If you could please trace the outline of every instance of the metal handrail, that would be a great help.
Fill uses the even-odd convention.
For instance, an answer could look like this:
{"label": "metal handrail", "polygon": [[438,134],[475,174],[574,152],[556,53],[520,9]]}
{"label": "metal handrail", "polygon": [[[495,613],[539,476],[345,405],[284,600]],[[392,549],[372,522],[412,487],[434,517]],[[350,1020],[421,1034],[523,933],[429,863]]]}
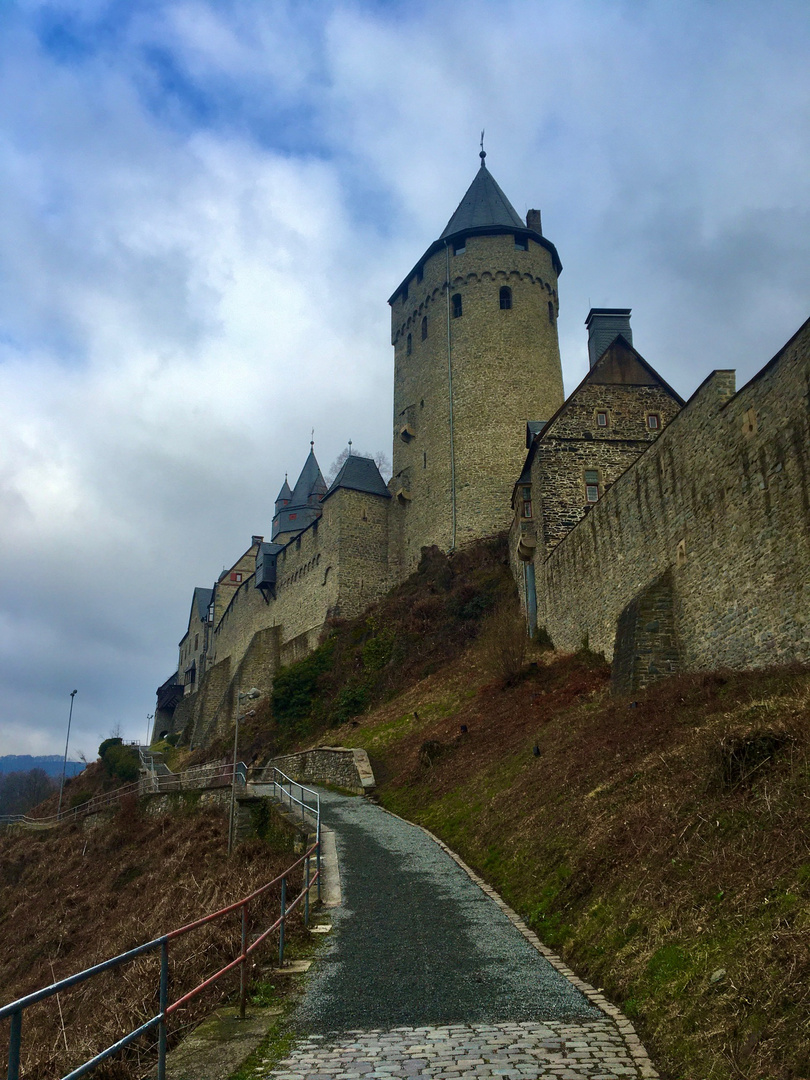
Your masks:
{"label": "metal handrail", "polygon": [[[159,949],[160,957],[159,1013],[66,1075],[62,1080],[76,1080],[150,1030],[158,1027],[158,1080],[165,1080],[167,1044],[167,1018],[236,967],[240,967],[240,1015],[244,1018],[249,978],[247,959],[275,929],[279,931],[279,966],[283,965],[285,946],[285,924],[290,912],[303,900],[305,925],[309,924],[310,893],[315,884],[320,899],[320,844],[317,838],[304,854],[283,873],[250,894],[228,906],[159,937],[23,997],[0,1008],[0,1019],[10,1018],[10,1037],[7,1080],[19,1080],[23,1012],[28,1007],[103,972]],[[241,912],[241,941],[239,954],[229,963],[172,1003],[168,1004],[168,976],[169,942],[237,910]],[[248,946],[247,941],[247,904],[281,882],[280,917]],[[287,876],[302,864],[304,869],[302,890],[290,904],[286,899]],[[310,874],[310,860],[314,852],[316,859],[316,873]]]}
{"label": "metal handrail", "polygon": [[[232,782],[234,767],[232,763],[194,767],[181,773],[165,775],[152,773],[146,777],[119,787],[113,791],[97,796],[72,808],[66,808],[57,814],[40,817],[33,817],[29,815],[0,815],[0,825],[19,823],[36,826],[52,825],[97,811],[118,801],[127,794],[147,794],[191,789],[193,780],[223,780],[223,787]],[[236,765],[236,774],[244,785],[247,775],[247,766],[239,761]]]}
{"label": "metal handrail", "polygon": [[[306,787],[291,778],[276,767],[270,766],[252,775],[251,783],[270,785],[274,788],[274,792],[283,806],[286,798],[291,810],[294,803],[301,808],[301,821],[305,823],[307,810],[314,816],[316,838],[320,841],[320,797],[318,792],[311,788]],[[307,802],[304,792],[314,797],[311,804]],[[292,794],[294,786],[299,792],[299,798]],[[271,778],[264,778],[269,771]]]}

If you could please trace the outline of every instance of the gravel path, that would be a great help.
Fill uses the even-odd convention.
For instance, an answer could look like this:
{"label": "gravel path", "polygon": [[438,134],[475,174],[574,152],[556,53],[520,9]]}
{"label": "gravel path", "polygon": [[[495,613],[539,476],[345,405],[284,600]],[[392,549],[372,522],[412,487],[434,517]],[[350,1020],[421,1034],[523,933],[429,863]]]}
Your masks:
{"label": "gravel path", "polygon": [[[274,1066],[268,1058],[262,1080],[527,1080],[641,1080],[658,1077],[627,1019],[595,993],[606,1012],[589,1003],[566,967],[559,972],[511,921],[486,883],[476,883],[430,836],[363,800],[321,792],[323,821],[335,832],[343,903],[331,911],[333,930],[311,971],[307,989],[292,1019],[300,1037],[286,1058]],[[523,927],[540,949],[537,938]]]}
{"label": "gravel path", "polygon": [[542,957],[472,880],[427,834],[364,800],[321,793],[323,821],[336,832],[344,904],[333,913],[334,929],[327,948],[316,963],[307,993],[296,1016],[297,1028],[310,1034],[360,1029],[470,1022],[580,1019],[603,1020],[604,1015]]}

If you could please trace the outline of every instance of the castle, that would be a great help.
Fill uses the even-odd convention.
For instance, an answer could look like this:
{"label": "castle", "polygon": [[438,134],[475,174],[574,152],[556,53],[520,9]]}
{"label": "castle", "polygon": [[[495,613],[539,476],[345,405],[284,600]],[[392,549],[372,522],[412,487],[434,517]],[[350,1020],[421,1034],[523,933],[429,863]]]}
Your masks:
{"label": "castle", "polygon": [[735,394],[733,371],[713,372],[686,404],[633,346],[629,309],[592,309],[587,320],[590,372],[565,400],[557,332],[559,257],[534,209],[522,221],[490,173],[483,150],[476,176],[441,235],[430,245],[390,297],[394,354],[393,476],[386,485],[373,459],[351,454],[327,487],[312,447],[294,487],[285,480],[275,503],[270,542],[259,534],[212,588],[195,588],[176,672],[158,689],[154,735],[186,731],[196,746],[232,720],[236,693],[245,686],[269,690],[275,670],[313,650],[329,616],[353,616],[414,569],[426,545],[450,552],[479,539],[508,531],[510,559],[530,632],[543,625],[559,648],[577,649],[584,641],[613,661],[615,689],[630,692],[654,678],[681,670],[810,661],[810,322],[805,325],[747,386]]}

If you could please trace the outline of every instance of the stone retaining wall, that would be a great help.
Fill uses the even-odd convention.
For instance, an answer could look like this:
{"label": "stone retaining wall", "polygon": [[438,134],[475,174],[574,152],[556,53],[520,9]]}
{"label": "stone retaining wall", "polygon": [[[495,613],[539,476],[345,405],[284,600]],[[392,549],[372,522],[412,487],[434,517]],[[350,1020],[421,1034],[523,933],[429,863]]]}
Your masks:
{"label": "stone retaining wall", "polygon": [[326,783],[359,794],[369,794],[375,789],[375,779],[365,750],[355,748],[333,747],[320,747],[276,758],[270,762],[268,766],[277,768],[299,783]]}

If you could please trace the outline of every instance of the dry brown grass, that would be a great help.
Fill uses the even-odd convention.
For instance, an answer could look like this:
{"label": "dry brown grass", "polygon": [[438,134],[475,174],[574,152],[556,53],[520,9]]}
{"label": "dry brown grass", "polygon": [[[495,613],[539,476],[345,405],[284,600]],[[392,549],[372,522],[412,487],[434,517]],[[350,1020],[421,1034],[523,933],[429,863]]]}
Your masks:
{"label": "dry brown grass", "polygon": [[[489,683],[486,669],[472,652],[462,663],[432,677],[338,736],[369,749],[385,804],[434,830],[476,867],[583,976],[606,990],[635,1019],[663,1074],[673,1080],[804,1080],[810,1073],[810,676],[802,669],[687,676],[659,683],[633,702],[609,697],[607,668],[592,656],[553,657],[511,688]],[[445,747],[426,770],[419,749],[431,741]]]}
{"label": "dry brown grass", "polygon": [[[254,840],[238,846],[230,861],[226,855],[227,817],[218,809],[186,809],[176,813],[144,817],[132,798],[97,827],[86,831],[80,824],[42,832],[16,831],[0,832],[0,933],[3,943],[0,971],[3,1004],[237,900],[276,875],[295,860],[291,850]],[[154,953],[80,985],[25,1011],[23,1026],[23,1075],[29,1080],[45,1080],[62,1075],[157,1012],[158,958]],[[239,938],[239,923],[234,914],[171,944],[170,1000],[176,998],[233,957]],[[238,976],[228,978],[177,1015],[170,1026],[173,1040],[235,989]],[[153,1036],[127,1054],[125,1060],[99,1068],[94,1075],[104,1078],[139,1076],[153,1060]],[[251,908],[256,929],[275,920],[279,896],[272,890]],[[7,1054],[8,1023],[0,1034],[0,1055]],[[289,926],[294,940],[301,932],[297,914]]]}

